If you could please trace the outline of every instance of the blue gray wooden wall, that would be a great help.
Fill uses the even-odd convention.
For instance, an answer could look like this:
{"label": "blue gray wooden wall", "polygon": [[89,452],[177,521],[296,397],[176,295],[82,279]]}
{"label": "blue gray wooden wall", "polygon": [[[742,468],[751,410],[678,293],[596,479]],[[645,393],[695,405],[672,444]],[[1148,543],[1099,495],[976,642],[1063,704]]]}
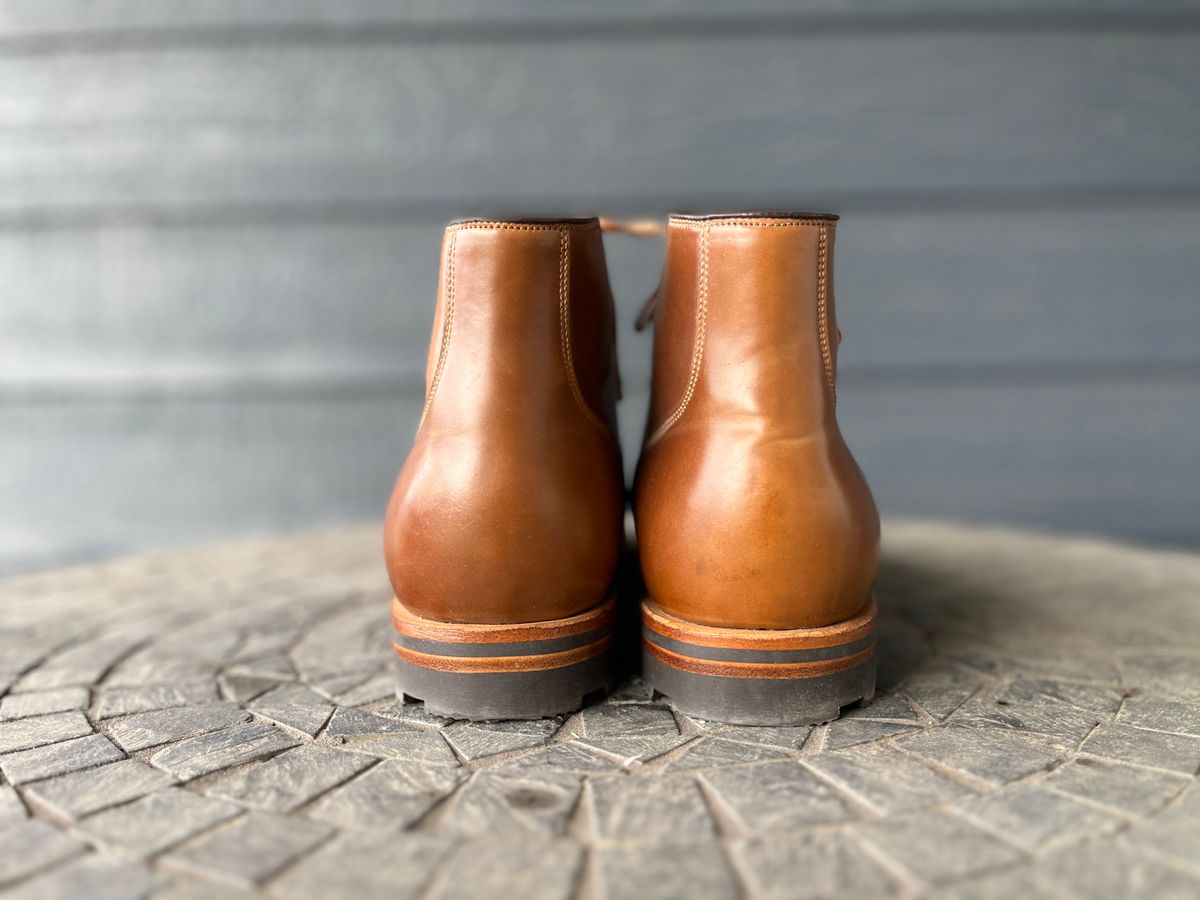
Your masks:
{"label": "blue gray wooden wall", "polygon": [[[844,334],[841,418],[885,513],[952,516],[1188,544],[1200,538],[1200,2],[886,0],[581,2],[558,0],[296,0],[271,4],[253,0],[7,0],[0,8],[0,567],[11,569],[166,544],[378,516],[410,438],[420,401],[442,222],[479,211],[657,214],[673,209],[830,208],[843,214],[837,249],[838,302]],[[608,253],[624,320],[625,442],[634,456],[648,379],[648,338],[632,334],[633,313],[657,279],[660,244],[612,236]]]}

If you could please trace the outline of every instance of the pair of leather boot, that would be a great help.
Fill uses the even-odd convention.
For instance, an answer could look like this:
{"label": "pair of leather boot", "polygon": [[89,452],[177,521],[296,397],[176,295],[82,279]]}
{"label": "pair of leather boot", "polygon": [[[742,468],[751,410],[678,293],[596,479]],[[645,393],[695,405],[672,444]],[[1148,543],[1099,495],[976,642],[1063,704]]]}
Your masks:
{"label": "pair of leather boot", "polygon": [[[841,436],[834,414],[839,333],[834,312],[832,262],[836,217],[829,214],[672,215],[666,227],[666,261],[657,299],[650,411],[632,497],[638,554],[647,592],[641,606],[643,677],[679,711],[704,719],[749,724],[801,724],[835,719],[842,706],[874,696],[876,611],[870,591],[878,560],[879,522],[869,488]],[[613,589],[622,548],[625,492],[615,410],[619,393],[614,312],[598,219],[460,221],[446,230],[422,421],[390,502],[385,530],[399,692],[438,713],[469,719],[531,718],[568,712],[612,686],[617,673],[612,648],[618,611]]]}

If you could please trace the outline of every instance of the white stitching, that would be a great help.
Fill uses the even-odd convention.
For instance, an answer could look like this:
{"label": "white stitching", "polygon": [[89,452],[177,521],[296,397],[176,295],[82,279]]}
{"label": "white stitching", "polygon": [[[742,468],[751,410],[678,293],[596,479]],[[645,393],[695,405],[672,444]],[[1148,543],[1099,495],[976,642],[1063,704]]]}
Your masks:
{"label": "white stitching", "polygon": [[454,313],[454,274],[455,266],[456,234],[451,232],[447,248],[445,309],[442,335],[436,367],[418,426],[419,432],[429,412],[446,363]]}

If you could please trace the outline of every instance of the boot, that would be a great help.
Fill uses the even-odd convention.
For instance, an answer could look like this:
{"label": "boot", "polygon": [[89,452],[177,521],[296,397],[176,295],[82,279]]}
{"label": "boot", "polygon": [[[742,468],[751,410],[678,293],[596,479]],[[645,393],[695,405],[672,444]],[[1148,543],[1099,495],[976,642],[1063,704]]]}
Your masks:
{"label": "boot", "polygon": [[425,406],[413,446],[395,485],[385,524],[385,559],[395,594],[392,607],[399,696],[424,701],[431,712],[468,719],[534,718],[578,710],[587,695],[611,687],[612,583],[622,540],[624,486],[615,415],[617,382],[613,304],[597,219],[466,221],[451,225],[445,232],[438,299],[427,368]]}
{"label": "boot", "polygon": [[669,220],[664,278],[659,294],[649,421],[635,483],[635,515],[640,559],[649,597],[643,603],[643,649],[646,679],[681,712],[704,719],[743,724],[808,724],[835,719],[841,707],[874,695],[876,607],[871,592],[879,551],[879,518],[868,486],[842,438],[835,416],[837,345],[831,261],[837,217],[823,213],[674,216]]}

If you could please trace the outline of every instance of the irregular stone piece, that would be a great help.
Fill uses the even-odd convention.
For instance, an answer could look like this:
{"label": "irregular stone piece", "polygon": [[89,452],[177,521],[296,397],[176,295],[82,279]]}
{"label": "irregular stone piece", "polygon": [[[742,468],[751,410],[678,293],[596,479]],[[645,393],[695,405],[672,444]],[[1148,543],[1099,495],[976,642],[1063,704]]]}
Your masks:
{"label": "irregular stone piece", "polygon": [[[349,752],[367,754],[375,757],[404,759],[431,765],[457,766],[459,762],[439,731],[415,730],[401,723],[375,716],[369,718],[379,721],[362,724],[378,728],[380,722],[385,723],[386,731],[367,731],[359,732],[342,730],[349,724],[345,719],[338,724],[339,715],[345,710],[339,708],[325,731],[325,737],[337,741],[337,746]],[[335,722],[340,726],[335,731]]]}
{"label": "irregular stone piece", "polygon": [[313,738],[317,735],[329,720],[334,708],[321,696],[300,685],[289,684],[256,698],[249,706],[255,715]]}
{"label": "irregular stone piece", "polygon": [[894,745],[934,764],[957,770],[992,785],[999,786],[1051,767],[1057,761],[1054,757],[1013,739],[999,729],[975,729],[953,724],[928,729],[899,738]]}
{"label": "irregular stone piece", "polygon": [[259,809],[280,813],[291,812],[328,790],[349,779],[373,763],[370,758],[325,747],[306,745],[284,752],[267,760],[232,774],[207,789],[205,793]]}
{"label": "irregular stone piece", "polygon": [[151,764],[172,774],[181,779],[189,779],[222,769],[268,757],[298,744],[296,740],[271,727],[250,722],[184,740],[160,750],[149,759]]}
{"label": "irregular stone piece", "polygon": [[646,760],[659,756],[680,745],[686,740],[680,733],[675,718],[667,708],[658,706],[638,704],[634,705],[603,705],[584,709],[581,714],[582,734],[574,740],[618,757],[622,765],[627,766],[639,760]]}
{"label": "irregular stone piece", "polygon": [[1121,827],[1121,820],[1049,789],[1042,784],[1012,785],[1003,791],[964,801],[955,805],[955,811],[996,833],[1004,835],[1007,840],[1031,852],[1061,842],[1113,831]]}
{"label": "irregular stone piece", "polygon": [[141,712],[204,703],[217,700],[216,685],[208,681],[177,685],[157,685],[117,688],[105,688],[101,693],[97,709],[97,714],[100,720]]}
{"label": "irregular stone piece", "polygon": [[803,763],[816,772],[819,777],[836,784],[859,802],[878,814],[887,814],[939,804],[971,793],[967,788],[939,775],[924,765],[903,755],[898,751],[882,745],[859,745],[847,749],[803,758]]}
{"label": "irregular stone piece", "polygon": [[250,715],[234,704],[215,703],[139,713],[111,721],[106,729],[111,739],[128,752],[140,750],[228,727],[250,719]]}
{"label": "irregular stone piece", "polygon": [[706,770],[734,765],[789,758],[787,753],[777,748],[765,745],[750,744],[718,737],[703,737],[691,743],[678,755],[671,759],[664,768],[664,772],[677,773]]}
{"label": "irregular stone piece", "polygon": [[17,888],[6,895],[6,900],[77,900],[82,897],[88,900],[142,900],[150,894],[154,879],[147,867],[138,862],[112,858],[93,853],[56,866],[49,871],[23,883]]}
{"label": "irregular stone piece", "polygon": [[843,821],[853,817],[837,795],[796,762],[786,761],[754,766],[741,766],[710,770],[700,775],[700,779],[737,820],[742,830],[747,833],[764,833],[816,824]]}
{"label": "irregular stone piece", "polygon": [[622,840],[705,839],[715,838],[716,830],[703,797],[694,781],[684,778],[615,778],[589,782],[590,812],[593,833],[602,839]]}
{"label": "irregular stone piece", "polygon": [[28,819],[7,826],[0,831],[0,886],[56,864],[87,849],[81,842],[46,822],[36,819]]}
{"label": "irregular stone piece", "polygon": [[917,725],[863,718],[842,718],[829,723],[825,727],[823,750],[829,751],[859,744],[872,742],[903,733],[912,733],[917,730]]}
{"label": "irregular stone piece", "polygon": [[895,893],[892,882],[874,861],[841,833],[824,830],[754,837],[736,843],[734,850],[750,887],[749,896],[766,900],[820,900],[832,897],[881,897]]}
{"label": "irregular stone piece", "polygon": [[578,797],[581,784],[571,776],[550,776],[544,773],[525,777],[495,769],[478,772],[450,800],[438,823],[438,831],[446,836],[473,837],[493,835],[530,835],[555,836],[563,834]]}
{"label": "irregular stone piece", "polygon": [[1114,724],[1099,727],[1086,739],[1081,747],[1081,752],[1137,764],[1175,771],[1194,776],[1200,768],[1200,738],[1184,735],[1171,734]]}
{"label": "irregular stone piece", "polygon": [[1160,809],[1181,792],[1190,782],[1186,777],[1133,766],[1114,764],[1085,757],[1080,758],[1055,770],[1043,783],[1048,787],[1065,794],[1135,815],[1149,815]]}
{"label": "irregular stone piece", "polygon": [[234,804],[200,796],[182,788],[171,787],[146,796],[132,803],[106,810],[83,820],[75,827],[79,834],[113,852],[140,857],[152,856],[236,815],[240,810]]}
{"label": "irregular stone piece", "polygon": [[1064,846],[1047,854],[1038,860],[1036,869],[1040,877],[1058,886],[1061,892],[1071,897],[1121,900],[1131,898],[1195,898],[1200,884],[1200,880],[1145,856],[1132,847],[1116,841],[1102,840]]}
{"label": "irregular stone piece", "polygon": [[433,874],[451,848],[451,842],[421,834],[406,834],[401,840],[392,832],[355,832],[339,836],[302,860],[273,883],[273,893],[285,897],[310,898],[390,898],[394,900],[414,900],[422,895]]}
{"label": "irregular stone piece", "polygon": [[8,785],[0,785],[0,829],[27,817],[27,811],[15,789]]}
{"label": "irregular stone piece", "polygon": [[84,687],[68,687],[55,690],[5,696],[0,701],[0,720],[23,718],[73,710],[81,710],[87,708],[90,698],[90,691]]}
{"label": "irregular stone piece", "polygon": [[1196,850],[1200,845],[1200,792],[1199,781],[1193,780],[1186,792],[1155,817],[1133,829],[1126,839],[1131,846],[1173,859],[1200,877]]}
{"label": "irregular stone piece", "polygon": [[520,898],[524,900],[568,900],[573,897],[583,859],[583,848],[575,842],[562,839],[484,839],[466,842],[456,848],[443,866],[427,895],[434,900],[493,900],[497,898]]}
{"label": "irregular stone piece", "polygon": [[462,758],[472,760],[521,749],[540,746],[546,743],[562,725],[559,719],[541,719],[529,721],[511,721],[474,723],[460,722],[446,728],[441,732]]}
{"label": "irregular stone piece", "polygon": [[413,824],[426,814],[433,806],[452,791],[467,776],[464,770],[438,766],[429,766],[402,760],[384,760],[373,768],[317,800],[306,812],[308,816],[349,829],[395,829]]}
{"label": "irregular stone piece", "polygon": [[432,713],[427,710],[423,702],[406,702],[394,701],[387,704],[373,708],[375,714],[420,727],[442,727],[451,723],[453,719]]}
{"label": "irregular stone piece", "polygon": [[309,852],[332,834],[332,829],[322,824],[301,818],[289,818],[268,813],[252,812],[229,824],[215,830],[182,848],[167,854],[163,859],[164,866],[246,888],[252,888],[276,874],[302,855]]}
{"label": "irregular stone piece", "polygon": [[1028,703],[1043,704],[1053,708],[1058,704],[1064,703],[1107,720],[1111,719],[1122,705],[1123,696],[1120,688],[1025,677],[1018,677],[993,698],[992,703],[1007,705]]}
{"label": "irregular stone piece", "polygon": [[1163,699],[1136,694],[1126,700],[1117,717],[1117,722],[1124,725],[1185,735],[1200,736],[1200,701],[1176,700]]}
{"label": "irregular stone piece", "polygon": [[933,718],[941,721],[959,708],[980,689],[983,683],[982,679],[973,674],[969,674],[956,667],[946,666],[924,669],[912,675],[900,685],[899,690]]}
{"label": "irregular stone piece", "polygon": [[50,745],[7,754],[0,757],[0,770],[11,783],[20,784],[92,767],[123,758],[124,754],[103,735],[92,734],[87,736]]}
{"label": "irregular stone piece", "polygon": [[33,785],[26,790],[26,796],[38,810],[53,818],[63,822],[71,822],[102,809],[132,800],[174,783],[174,779],[168,774],[137,760],[126,759],[91,769],[75,772]]}
{"label": "irregular stone piece", "polygon": [[869,705],[852,707],[843,711],[841,717],[837,721],[850,721],[858,719],[882,719],[903,721],[916,723],[917,719],[916,715],[900,693],[879,693]]}
{"label": "irregular stone piece", "polygon": [[92,726],[83,713],[78,711],[69,711],[3,722],[0,726],[0,754],[56,743],[67,739],[76,738],[93,733]]}
{"label": "irregular stone piece", "polygon": [[856,828],[857,833],[892,859],[896,865],[927,884],[948,882],[1016,861],[1021,857],[1017,851],[968,823],[939,810],[931,810],[863,824]]}
{"label": "irregular stone piece", "polygon": [[582,773],[598,773],[619,771],[614,763],[581,746],[569,743],[551,745],[523,756],[504,762],[498,769],[512,771],[565,773],[569,772]]}
{"label": "irregular stone piece", "polygon": [[224,673],[218,677],[217,682],[222,696],[233,703],[244,703],[279,685],[279,678],[229,673]]}
{"label": "irregular stone piece", "polygon": [[741,895],[737,881],[720,845],[714,842],[663,841],[606,846],[597,851],[597,876],[601,895],[607,900],[674,900],[681,897],[690,900],[723,900]]}

